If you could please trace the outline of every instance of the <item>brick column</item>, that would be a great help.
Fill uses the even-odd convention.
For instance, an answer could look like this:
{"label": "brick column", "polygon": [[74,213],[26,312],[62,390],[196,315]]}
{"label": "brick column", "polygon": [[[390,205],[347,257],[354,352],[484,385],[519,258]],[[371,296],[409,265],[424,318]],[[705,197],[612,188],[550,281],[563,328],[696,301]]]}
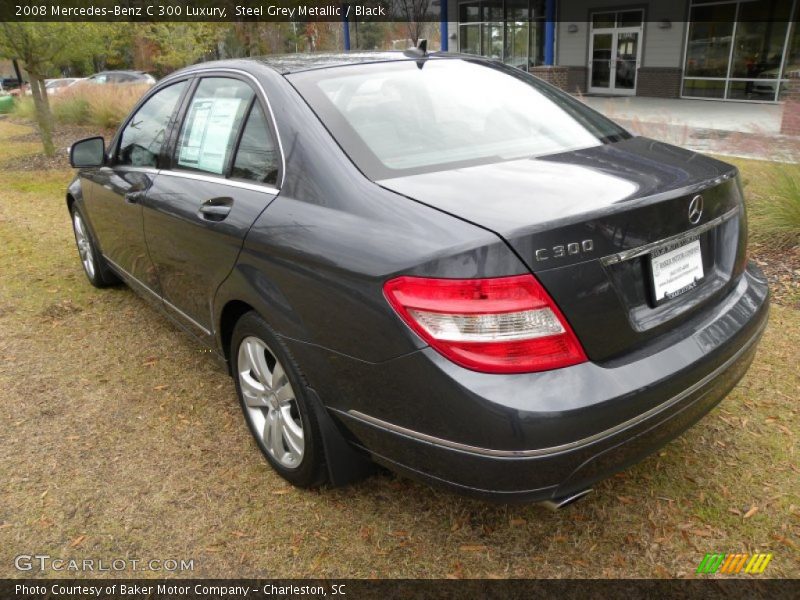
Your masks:
{"label": "brick column", "polygon": [[638,68],[638,74],[636,96],[668,98],[679,98],[681,90],[681,81],[683,72],[681,68],[645,67]]}
{"label": "brick column", "polygon": [[563,66],[537,66],[529,68],[529,72],[535,76],[563,90],[567,90],[568,86],[568,68]]}
{"label": "brick column", "polygon": [[796,76],[788,81],[787,89],[783,94],[784,101],[781,128],[781,133],[787,135],[793,135],[800,136],[800,77]]}

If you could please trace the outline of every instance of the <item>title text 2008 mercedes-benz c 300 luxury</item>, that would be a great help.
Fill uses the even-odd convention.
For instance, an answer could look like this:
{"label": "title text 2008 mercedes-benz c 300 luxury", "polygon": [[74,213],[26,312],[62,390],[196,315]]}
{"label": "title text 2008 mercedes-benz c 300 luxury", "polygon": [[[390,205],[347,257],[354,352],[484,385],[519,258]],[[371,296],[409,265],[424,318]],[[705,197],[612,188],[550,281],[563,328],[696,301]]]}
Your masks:
{"label": "title text 2008 mercedes-benz c 300 luxury", "polygon": [[715,406],[748,369],[768,315],[768,291],[762,275],[747,259],[745,209],[737,169],[718,160],[631,134],[564,93],[523,72],[478,57],[417,53],[295,56],[201,64],[172,74],[148,92],[107,146],[100,137],[77,142],[71,149],[72,165],[80,169],[66,196],[86,276],[98,287],[125,280],[228,362],[250,432],[277,473],[299,487],[346,482],[362,472],[371,459],[392,469],[464,493],[508,500],[564,501],[665,444]]}

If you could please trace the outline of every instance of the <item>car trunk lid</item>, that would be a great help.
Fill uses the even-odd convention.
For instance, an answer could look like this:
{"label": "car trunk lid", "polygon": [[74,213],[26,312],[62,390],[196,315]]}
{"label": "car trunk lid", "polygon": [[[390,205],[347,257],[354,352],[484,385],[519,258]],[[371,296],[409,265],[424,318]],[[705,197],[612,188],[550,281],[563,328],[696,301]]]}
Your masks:
{"label": "car trunk lid", "polygon": [[[486,228],[501,236],[542,282],[570,322],[591,360],[606,361],[666,338],[721,297],[744,268],[746,230],[740,190],[735,168],[722,162],[642,137],[557,155],[406,176],[378,181],[382,186]],[[702,260],[702,278],[687,291],[672,298],[654,298],[654,268],[661,272],[675,256],[684,254],[690,244],[698,275]],[[701,195],[702,211],[696,220],[689,218],[690,203]],[[652,257],[659,254],[665,258],[653,268]]]}

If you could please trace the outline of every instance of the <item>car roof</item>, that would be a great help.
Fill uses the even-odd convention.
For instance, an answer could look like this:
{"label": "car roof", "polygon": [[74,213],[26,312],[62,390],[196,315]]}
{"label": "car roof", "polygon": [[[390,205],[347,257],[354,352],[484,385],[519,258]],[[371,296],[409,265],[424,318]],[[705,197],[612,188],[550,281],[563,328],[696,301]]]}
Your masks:
{"label": "car roof", "polygon": [[132,70],[108,70],[104,71],[100,71],[91,76],[97,75],[118,74],[141,75],[146,74],[142,71]]}
{"label": "car roof", "polygon": [[[266,66],[284,75],[309,70],[370,63],[408,61],[419,60],[418,56],[408,55],[401,51],[363,52],[359,51],[344,53],[306,53],[275,55],[200,63],[181,70],[180,73],[187,73],[195,70],[231,67],[246,70],[251,69],[255,66]],[[473,60],[480,60],[479,56],[433,52],[426,54],[427,58],[458,58],[467,57]]]}
{"label": "car roof", "polygon": [[374,62],[385,62],[403,60],[409,60],[402,52],[390,52],[362,52],[291,54],[266,56],[254,59],[284,74],[314,69],[349,65]]}

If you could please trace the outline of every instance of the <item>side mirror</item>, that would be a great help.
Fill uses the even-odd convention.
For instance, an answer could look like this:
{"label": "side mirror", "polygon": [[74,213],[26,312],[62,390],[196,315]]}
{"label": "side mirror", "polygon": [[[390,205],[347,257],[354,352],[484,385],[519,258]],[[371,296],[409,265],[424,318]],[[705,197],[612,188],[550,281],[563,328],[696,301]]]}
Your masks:
{"label": "side mirror", "polygon": [[105,164],[105,149],[103,137],[98,136],[81,140],[73,144],[70,149],[70,163],[73,168],[79,168],[98,167]]}

